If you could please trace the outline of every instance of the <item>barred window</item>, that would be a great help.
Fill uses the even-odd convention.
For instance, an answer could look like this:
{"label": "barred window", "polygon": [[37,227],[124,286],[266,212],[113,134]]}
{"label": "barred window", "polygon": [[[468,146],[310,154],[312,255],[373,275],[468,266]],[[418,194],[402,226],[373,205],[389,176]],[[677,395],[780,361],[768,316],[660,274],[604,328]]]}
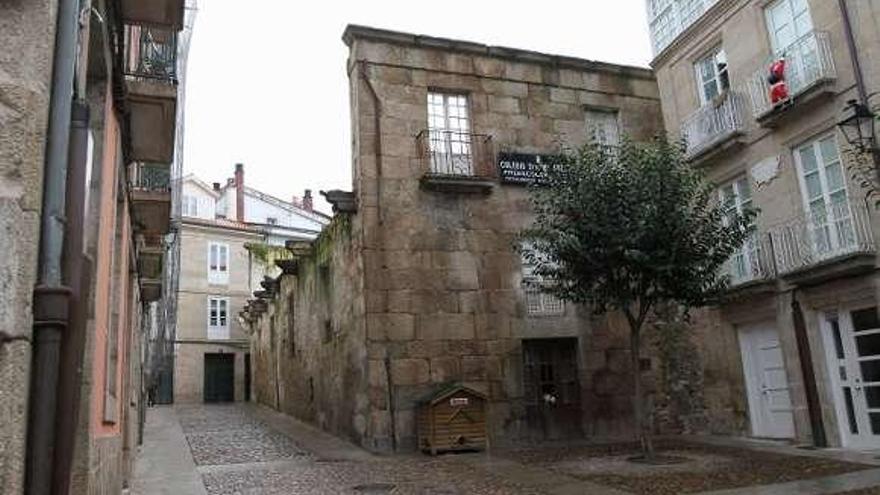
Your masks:
{"label": "barred window", "polygon": [[522,284],[524,289],[527,314],[532,315],[552,316],[564,314],[565,307],[564,301],[553,295],[545,292],[541,289],[547,282],[539,275],[535,271],[536,267],[526,258],[525,252],[533,248],[526,246],[522,249],[523,254],[521,258],[522,266]]}

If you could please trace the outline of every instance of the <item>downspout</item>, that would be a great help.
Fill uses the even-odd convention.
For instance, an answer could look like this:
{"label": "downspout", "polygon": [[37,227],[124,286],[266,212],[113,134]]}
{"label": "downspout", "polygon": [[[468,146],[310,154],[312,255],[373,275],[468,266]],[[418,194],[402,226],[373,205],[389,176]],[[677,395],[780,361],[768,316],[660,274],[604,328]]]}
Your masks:
{"label": "downspout", "polygon": [[791,307],[792,317],[799,359],[810,421],[813,440],[816,447],[824,448],[828,446],[822,417],[821,404],[819,396],[817,382],[813,365],[810,344],[802,309],[797,298],[797,292],[793,290]]}
{"label": "downspout", "polygon": [[44,172],[38,274],[38,281],[34,290],[33,311],[33,343],[28,425],[28,442],[26,458],[26,493],[34,495],[50,494],[54,461],[56,412],[61,338],[68,325],[70,289],[62,284],[62,258],[65,224],[64,214],[69,146],[79,23],[79,2],[75,0],[60,0],[58,6]]}
{"label": "downspout", "polygon": [[855,40],[853,29],[849,12],[847,7],[846,0],[838,0],[843,22],[844,33],[851,61],[853,68],[856,86],[860,102],[867,105],[868,103],[868,97],[867,90]]}
{"label": "downspout", "polygon": [[88,262],[84,254],[85,202],[87,183],[89,120],[89,108],[87,103],[79,101],[74,103],[69,154],[69,169],[66,196],[67,218],[64,247],[63,279],[71,289],[69,320],[69,327],[62,337],[60,369],[65,371],[59,375],[56,427],[57,433],[55,460],[56,464],[53,474],[53,494],[66,495],[69,489],[70,470],[72,464],[79,409],[81,383],[88,313],[86,304],[89,299],[90,273],[86,268]]}
{"label": "downspout", "polygon": [[[384,218],[382,212],[382,176],[383,166],[381,121],[382,107],[380,98],[366,72],[366,61],[357,61],[359,75],[364,82],[372,97],[374,110],[374,142],[376,173],[376,183],[377,199],[376,203],[378,222],[381,227],[384,223]],[[390,431],[392,452],[397,452],[396,415],[395,394],[390,359],[387,355],[384,360],[384,364],[386,379],[388,409],[390,418]],[[383,237],[379,236],[380,242]]]}

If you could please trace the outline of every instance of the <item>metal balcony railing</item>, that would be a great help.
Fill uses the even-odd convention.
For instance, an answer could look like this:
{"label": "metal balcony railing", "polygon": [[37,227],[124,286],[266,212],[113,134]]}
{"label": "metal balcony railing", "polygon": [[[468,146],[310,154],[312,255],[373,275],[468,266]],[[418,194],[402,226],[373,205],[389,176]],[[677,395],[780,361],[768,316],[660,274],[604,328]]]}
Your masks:
{"label": "metal balcony railing", "polygon": [[686,119],[681,128],[681,133],[687,145],[687,154],[689,158],[698,155],[714,145],[719,143],[734,135],[744,132],[744,113],[745,103],[744,98],[741,94],[734,92],[729,92],[719,102],[709,102]]}
{"label": "metal balcony railing", "polygon": [[868,207],[862,202],[839,202],[826,209],[818,210],[771,230],[770,234],[772,239],[776,265],[779,274],[786,274],[843,256],[855,254],[874,254],[876,250]]}
{"label": "metal balcony railing", "polygon": [[177,83],[177,34],[174,30],[134,25],[126,25],[124,30],[125,36],[125,72],[126,76],[139,79],[148,79],[165,81],[173,83]]}
{"label": "metal balcony railing", "polygon": [[129,179],[131,188],[135,190],[158,192],[170,192],[170,167],[159,164],[136,163],[131,166]]}
{"label": "metal balcony railing", "polygon": [[[829,34],[822,31],[811,31],[785,49],[767,60],[751,79],[748,84],[750,97],[755,118],[761,117],[819,83],[835,79],[837,75],[833,57]],[[771,86],[768,81],[769,68],[773,62],[783,56],[786,60],[785,78],[789,94],[788,100],[773,104],[770,96]]]}
{"label": "metal balcony railing", "polygon": [[746,283],[773,279],[776,275],[776,270],[772,254],[773,252],[770,237],[765,233],[755,232],[746,242],[742,248],[726,263],[722,272],[730,277],[730,286],[738,286]]}
{"label": "metal balcony railing", "polygon": [[431,130],[422,130],[416,137],[419,156],[423,163],[425,172],[434,175],[458,177],[469,177],[492,178],[496,176],[493,161],[494,150],[491,136],[451,130]]}

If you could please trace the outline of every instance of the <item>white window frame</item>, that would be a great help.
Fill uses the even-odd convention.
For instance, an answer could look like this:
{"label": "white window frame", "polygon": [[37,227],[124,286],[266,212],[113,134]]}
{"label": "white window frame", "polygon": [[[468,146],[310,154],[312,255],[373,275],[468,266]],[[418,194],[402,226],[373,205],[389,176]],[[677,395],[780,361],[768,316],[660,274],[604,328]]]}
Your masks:
{"label": "white window frame", "polygon": [[230,297],[207,296],[207,339],[212,340],[228,340],[230,337],[230,322],[229,318],[230,310]]}
{"label": "white window frame", "polygon": [[[824,256],[831,256],[843,249],[853,246],[857,241],[848,191],[846,167],[842,159],[836,133],[830,132],[819,136],[794,148],[793,153],[797,169],[809,239],[814,254],[820,258]],[[828,169],[835,166],[839,167],[840,185],[832,190],[829,185]],[[816,173],[821,194],[810,198],[810,191],[808,187],[808,177]],[[804,166],[802,152],[808,150],[816,161],[816,169],[806,172]],[[831,142],[836,157],[826,162],[822,152],[822,143]]]}
{"label": "white window frame", "polygon": [[[780,54],[803,37],[814,30],[811,11],[807,0],[777,0],[766,5],[764,9],[764,15],[772,50],[775,54]],[[778,8],[784,9],[787,15],[786,22],[780,25],[776,25],[774,20],[773,13]],[[779,32],[784,28],[788,28],[794,31],[787,43],[783,44],[779,37]],[[806,8],[801,11],[795,11],[795,4],[802,2]]]}
{"label": "white window frame", "polygon": [[610,108],[587,108],[585,112],[585,122],[589,138],[595,138],[597,142],[607,146],[615,147],[620,144],[620,131],[619,110]]}
{"label": "white window frame", "polygon": [[[694,67],[698,94],[701,105],[706,105],[718,97],[726,93],[730,88],[730,80],[729,67],[725,50],[720,45],[695,62]],[[709,79],[704,78],[703,68],[708,64],[711,64],[712,74]],[[715,88],[715,95],[710,98],[707,91],[710,86]]]}
{"label": "white window frame", "polygon": [[189,217],[198,217],[199,215],[198,210],[199,202],[197,196],[187,195],[183,195],[182,202],[182,215]]}
{"label": "white window frame", "polygon": [[431,172],[446,175],[460,175],[469,176],[474,175],[474,149],[472,141],[468,94],[460,93],[433,91],[429,91],[427,97],[429,150],[431,157]]}
{"label": "white window frame", "polygon": [[[231,259],[230,253],[229,244],[216,242],[208,242],[207,258],[208,282],[211,284],[229,284],[230,261]],[[214,256],[216,248],[216,258]]]}
{"label": "white window frame", "polygon": [[533,249],[528,245],[522,246],[521,267],[522,285],[525,295],[526,312],[528,316],[560,316],[565,314],[565,302],[552,294],[545,293],[536,287],[545,283],[542,277],[534,273],[535,267],[526,258],[524,252]]}
{"label": "white window frame", "polygon": [[[729,182],[718,189],[719,201],[726,216],[730,214],[742,215],[745,210],[753,206],[754,198],[748,175],[743,175]],[[734,284],[740,283],[751,280],[759,275],[757,267],[759,262],[759,255],[756,234],[753,233],[737,251],[731,257],[729,261],[729,273]]]}

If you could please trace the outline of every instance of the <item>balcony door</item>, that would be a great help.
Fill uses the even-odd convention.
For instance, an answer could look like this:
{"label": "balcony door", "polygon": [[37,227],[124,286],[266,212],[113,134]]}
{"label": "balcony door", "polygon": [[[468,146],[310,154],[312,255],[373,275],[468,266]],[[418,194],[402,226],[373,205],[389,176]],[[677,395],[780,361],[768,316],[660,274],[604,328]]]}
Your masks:
{"label": "balcony door", "polygon": [[880,449],[880,320],[877,306],[855,310],[827,314],[823,326],[827,362],[842,442],[845,447],[868,449]]}
{"label": "balcony door", "polygon": [[467,96],[458,94],[429,92],[428,98],[429,150],[431,158],[431,172],[436,174],[472,176],[474,171]]}
{"label": "balcony door", "polygon": [[[743,246],[738,249],[728,262],[728,272],[734,285],[752,280],[760,273],[758,245],[755,233],[745,241]],[[752,207],[752,195],[748,177],[743,177],[726,185],[719,190],[720,201],[723,207],[726,217],[737,217],[742,215],[744,211]]]}
{"label": "balcony door", "polygon": [[852,210],[848,200],[845,179],[845,172],[839,154],[835,136],[831,134],[806,144],[795,150],[795,159],[798,167],[802,194],[804,200],[806,229],[808,234],[810,254],[815,261],[843,254],[855,248],[856,242]]}
{"label": "balcony door", "polygon": [[815,80],[820,70],[818,42],[814,36],[809,36],[813,31],[813,24],[807,0],[777,0],[766,7],[765,13],[772,51],[775,57],[785,56],[787,62],[786,77],[792,94],[798,91],[809,81]]}

